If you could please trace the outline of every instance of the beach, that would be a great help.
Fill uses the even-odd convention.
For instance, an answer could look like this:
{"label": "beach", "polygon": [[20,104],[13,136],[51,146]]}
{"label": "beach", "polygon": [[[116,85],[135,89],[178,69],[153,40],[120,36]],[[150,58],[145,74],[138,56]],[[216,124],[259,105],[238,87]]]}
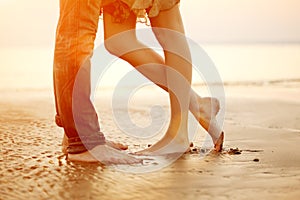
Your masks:
{"label": "beach", "polygon": [[[264,0],[240,1],[236,0],[222,1],[180,1],[180,17],[176,6],[165,6],[179,1],[136,1],[129,10],[129,1],[116,1],[110,6],[101,9],[95,2],[74,1],[0,0],[0,114],[0,200],[142,200],[300,200],[300,194],[300,55],[300,1],[293,0],[279,1]],[[64,130],[55,124],[54,83],[63,92],[73,81],[72,75],[80,65],[87,67],[90,63],[91,97],[99,119],[100,127],[107,141],[118,142],[129,146],[123,153],[143,159],[142,163],[127,165],[105,165],[101,163],[90,163],[70,162],[62,151],[63,147]],[[215,153],[210,136],[189,113],[188,135],[191,142],[189,151],[159,156],[138,156],[134,153],[154,145],[166,132],[170,119],[169,95],[148,80],[132,66],[151,66],[148,75],[163,77],[162,71],[155,71],[156,63],[162,61],[151,52],[161,55],[165,64],[174,69],[181,67],[182,75],[189,74],[188,64],[178,64],[179,58],[188,58],[192,65],[191,86],[200,96],[219,98],[221,107],[217,119],[225,133],[223,150]],[[175,95],[184,92],[180,79],[176,83],[166,72],[165,77],[169,86],[177,85]],[[121,26],[108,22],[106,13],[122,18]],[[121,36],[120,45],[103,42],[112,35]],[[135,28],[136,33],[126,37],[115,32]],[[186,36],[178,41],[173,37],[178,30]],[[185,139],[185,148],[177,144],[178,139],[173,147],[185,151],[188,143]],[[63,74],[69,77],[54,82],[53,71],[56,78]],[[135,27],[132,14],[131,10],[139,16]],[[82,55],[91,55],[91,61],[83,59]],[[104,48],[112,52],[120,57],[111,56]],[[143,49],[143,45],[149,46],[152,50]],[[191,56],[185,44],[187,40]],[[86,67],[82,74],[88,75]],[[179,115],[175,114],[173,120],[177,120]],[[163,32],[156,28],[167,28]],[[77,76],[76,83],[82,78]],[[123,58],[130,58],[127,63]],[[139,2],[144,5],[138,8]],[[150,6],[146,11],[141,9]],[[70,53],[64,50],[70,48]],[[63,94],[57,95],[64,98]]]}
{"label": "beach", "polygon": [[[0,101],[1,120],[0,129],[1,152],[0,161],[0,199],[150,199],[276,199],[300,199],[300,152],[298,151],[300,139],[300,119],[299,82],[294,84],[289,83],[253,85],[225,85],[226,102],[224,127],[225,133],[224,151],[220,154],[212,152],[201,158],[197,152],[185,154],[174,163],[162,169],[149,173],[128,173],[118,170],[112,166],[105,166],[97,164],[68,163],[61,151],[61,142],[63,135],[63,130],[57,127],[54,122],[55,109],[52,91],[48,89],[23,89],[7,90],[3,89]],[[134,151],[145,148],[149,144],[153,143],[156,139],[144,140],[139,140],[122,133],[114,123],[111,113],[110,103],[104,98],[96,102],[96,108],[100,107],[101,127],[108,139],[124,143],[129,145],[129,151]],[[146,123],[148,119],[143,119],[147,110],[148,103],[160,99],[152,93],[148,97],[144,96],[145,102],[137,98],[134,102],[133,117],[140,119],[141,124]],[[200,129],[193,141],[195,147],[200,147],[202,138],[207,134]],[[234,153],[230,148],[234,149],[238,148],[238,153]]]}

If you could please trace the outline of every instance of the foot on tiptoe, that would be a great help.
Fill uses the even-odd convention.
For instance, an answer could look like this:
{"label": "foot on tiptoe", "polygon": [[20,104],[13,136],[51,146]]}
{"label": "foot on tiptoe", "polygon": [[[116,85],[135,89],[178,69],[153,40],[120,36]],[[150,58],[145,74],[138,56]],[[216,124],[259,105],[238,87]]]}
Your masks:
{"label": "foot on tiptoe", "polygon": [[224,138],[224,133],[221,129],[217,122],[216,117],[220,109],[220,104],[218,100],[219,99],[207,97],[204,98],[198,97],[197,101],[198,103],[198,112],[195,116],[199,123],[210,135],[214,143],[215,151],[220,152],[222,151],[223,144]]}
{"label": "foot on tiptoe", "polygon": [[214,144],[214,147],[216,152],[221,152],[223,148],[224,136],[224,132],[222,132],[219,137]]}
{"label": "foot on tiptoe", "polygon": [[199,97],[197,99],[198,105],[193,105],[192,108],[192,112],[195,117],[201,126],[207,131],[208,131],[210,120],[216,118],[216,116],[218,113],[220,109],[220,105],[219,100],[215,98],[207,97],[203,98]]}

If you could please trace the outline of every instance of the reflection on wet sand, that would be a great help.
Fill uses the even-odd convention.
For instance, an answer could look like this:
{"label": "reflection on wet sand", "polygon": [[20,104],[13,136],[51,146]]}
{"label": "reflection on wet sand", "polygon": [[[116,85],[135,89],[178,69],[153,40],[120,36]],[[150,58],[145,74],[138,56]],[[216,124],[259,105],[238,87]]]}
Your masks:
{"label": "reflection on wet sand", "polygon": [[[225,125],[226,135],[225,150],[220,154],[212,152],[200,158],[199,145],[206,134],[199,129],[199,136],[195,137],[192,152],[184,155],[173,164],[160,170],[149,173],[134,173],[122,172],[117,166],[105,166],[98,164],[71,163],[66,161],[65,157],[61,152],[62,131],[53,123],[54,109],[51,92],[45,94],[35,91],[30,94],[26,92],[13,92],[0,100],[0,140],[1,144],[0,165],[0,199],[136,199],[241,199],[254,197],[260,199],[299,199],[300,194],[299,179],[300,155],[298,149],[300,137],[299,117],[300,111],[299,101],[295,100],[294,96],[299,96],[298,90],[284,88],[285,94],[284,99],[281,95],[282,88],[247,87],[247,97],[232,95],[227,99],[227,111]],[[104,109],[100,111],[103,120],[102,127],[109,139],[128,144],[131,151],[139,150],[152,143],[156,139],[142,140],[134,139],[122,133],[114,124],[109,112]],[[252,98],[249,93],[257,94],[272,93],[272,101],[264,96]],[[241,94],[246,88],[232,88],[232,94]],[[156,166],[160,159],[156,158],[144,164]],[[140,121],[144,111],[137,107],[137,116]],[[275,109],[278,115],[273,114]]]}

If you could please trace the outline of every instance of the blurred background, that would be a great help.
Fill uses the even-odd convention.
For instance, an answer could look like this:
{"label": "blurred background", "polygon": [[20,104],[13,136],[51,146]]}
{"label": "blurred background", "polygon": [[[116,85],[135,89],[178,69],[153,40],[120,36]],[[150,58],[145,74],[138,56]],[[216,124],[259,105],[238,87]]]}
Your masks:
{"label": "blurred background", "polygon": [[[300,82],[300,0],[223,0],[182,0],[180,5],[187,35],[191,39],[199,44],[208,54],[214,62],[223,81],[227,84],[257,84],[288,83]],[[23,88],[32,88],[47,89],[52,88],[52,65],[55,36],[55,30],[59,15],[59,0],[0,0],[0,89]],[[131,67],[123,61],[118,60],[114,63],[101,84],[108,86],[114,85]],[[96,46],[103,43],[103,34],[102,21],[100,20],[96,42]],[[201,82],[200,76],[194,75],[194,84]],[[142,24],[138,24],[138,28],[148,28]]]}

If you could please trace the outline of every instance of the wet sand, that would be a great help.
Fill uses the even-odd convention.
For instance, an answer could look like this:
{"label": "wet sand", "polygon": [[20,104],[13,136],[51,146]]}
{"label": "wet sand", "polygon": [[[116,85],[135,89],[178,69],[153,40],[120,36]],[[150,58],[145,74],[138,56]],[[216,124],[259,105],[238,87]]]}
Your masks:
{"label": "wet sand", "polygon": [[[61,143],[63,131],[53,123],[54,109],[52,92],[43,90],[28,90],[2,91],[0,102],[1,121],[0,128],[1,153],[0,158],[0,199],[147,199],[292,199],[300,199],[300,153],[299,149],[300,137],[300,115],[299,86],[285,87],[287,86],[232,86],[226,87],[226,109],[225,128],[226,132],[225,141],[225,150],[220,154],[211,153],[201,159],[198,153],[187,154],[171,165],[159,171],[143,174],[136,174],[120,172],[113,167],[90,164],[68,163],[61,152]],[[119,130],[115,125],[108,107],[101,108],[102,127],[108,138],[114,140],[128,144],[131,151],[141,149],[156,140],[141,141],[123,134]],[[140,105],[135,107],[133,114],[139,120],[145,113],[145,106],[143,101],[139,101]],[[228,154],[229,148],[239,148],[242,154]],[[198,147],[201,143],[201,137],[196,137],[194,143]],[[204,131],[199,130],[200,135],[205,135]]]}

